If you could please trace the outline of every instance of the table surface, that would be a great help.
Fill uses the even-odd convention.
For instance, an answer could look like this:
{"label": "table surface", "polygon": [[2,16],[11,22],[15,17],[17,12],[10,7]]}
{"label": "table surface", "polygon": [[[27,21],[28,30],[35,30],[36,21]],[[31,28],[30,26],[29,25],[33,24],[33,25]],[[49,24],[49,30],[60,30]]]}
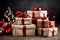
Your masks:
{"label": "table surface", "polygon": [[37,36],[33,37],[13,37],[12,35],[8,35],[0,36],[0,40],[60,40],[60,33],[59,35],[60,31],[60,29],[59,27],[58,35],[53,37],[41,37]]}

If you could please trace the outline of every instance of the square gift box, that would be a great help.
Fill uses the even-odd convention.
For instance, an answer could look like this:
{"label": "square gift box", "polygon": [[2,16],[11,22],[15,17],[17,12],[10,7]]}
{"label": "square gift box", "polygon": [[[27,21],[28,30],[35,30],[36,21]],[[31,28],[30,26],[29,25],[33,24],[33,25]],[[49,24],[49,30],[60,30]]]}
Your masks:
{"label": "square gift box", "polygon": [[32,18],[17,18],[16,16],[15,20],[16,24],[21,25],[25,25],[23,24],[27,25],[25,24],[30,25],[32,22]]}
{"label": "square gift box", "polygon": [[40,19],[37,19],[37,27],[40,28],[46,28],[50,26],[48,26],[49,22],[48,18],[44,20]]}
{"label": "square gift box", "polygon": [[58,28],[56,27],[52,28],[38,28],[38,35],[43,36],[49,37],[54,36],[58,34]]}
{"label": "square gift box", "polygon": [[27,14],[31,17],[34,18],[38,18],[40,15],[40,11],[35,11],[27,10]]}
{"label": "square gift box", "polygon": [[23,37],[30,36],[35,36],[35,30],[36,26],[34,24],[28,25],[16,25],[12,24],[12,28],[13,28],[12,32],[13,36],[25,36]]}

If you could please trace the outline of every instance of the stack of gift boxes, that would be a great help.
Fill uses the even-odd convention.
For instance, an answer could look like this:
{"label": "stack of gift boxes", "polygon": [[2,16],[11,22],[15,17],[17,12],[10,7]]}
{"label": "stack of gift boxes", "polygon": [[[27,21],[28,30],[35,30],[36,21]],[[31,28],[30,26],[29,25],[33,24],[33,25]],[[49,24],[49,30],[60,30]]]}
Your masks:
{"label": "stack of gift boxes", "polygon": [[12,25],[13,30],[12,31],[13,36],[35,36],[35,32],[36,33],[40,36],[47,36],[48,37],[57,35],[58,31],[58,29],[59,28],[55,27],[55,21],[50,21],[47,16],[48,12],[47,14],[47,10],[41,10],[41,9],[40,7],[38,11],[37,8],[33,8],[29,10],[26,11],[28,12],[24,12],[24,13],[20,11],[17,11],[16,14],[15,20],[13,24]]}
{"label": "stack of gift boxes", "polygon": [[[13,36],[25,36],[23,37],[28,36],[35,36],[35,31],[36,25],[34,24],[32,24],[32,18],[31,18],[25,13],[23,13],[19,11],[18,10],[16,14],[17,16],[15,17],[15,21],[12,25],[13,30],[12,31]],[[20,15],[18,15],[18,14],[19,14]]]}
{"label": "stack of gift boxes", "polygon": [[47,16],[48,12],[47,14],[47,10],[41,10],[41,8],[38,9],[40,10],[36,10],[36,8],[31,9],[33,10],[27,10],[27,15],[28,13],[30,17],[31,15],[32,21],[32,23],[36,25],[36,27],[37,31],[35,32],[37,32],[39,36],[47,36],[48,37],[57,35],[58,31],[58,29],[59,28],[55,27],[55,21],[50,21]]}

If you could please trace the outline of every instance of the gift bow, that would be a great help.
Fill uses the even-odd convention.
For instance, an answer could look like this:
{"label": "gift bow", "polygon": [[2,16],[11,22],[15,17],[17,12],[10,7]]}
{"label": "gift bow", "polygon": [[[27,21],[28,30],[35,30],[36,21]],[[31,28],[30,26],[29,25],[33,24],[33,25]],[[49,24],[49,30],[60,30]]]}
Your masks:
{"label": "gift bow", "polygon": [[31,17],[26,13],[28,12],[24,12],[22,15],[23,18]]}
{"label": "gift bow", "polygon": [[25,18],[30,17],[26,12],[22,13],[24,12],[18,11],[16,13],[17,17],[20,17]]}
{"label": "gift bow", "polygon": [[17,11],[16,14],[17,17],[22,17],[23,12],[19,11]]}
{"label": "gift bow", "polygon": [[34,7],[29,10],[34,11],[38,10],[36,9],[38,8],[34,8]]}

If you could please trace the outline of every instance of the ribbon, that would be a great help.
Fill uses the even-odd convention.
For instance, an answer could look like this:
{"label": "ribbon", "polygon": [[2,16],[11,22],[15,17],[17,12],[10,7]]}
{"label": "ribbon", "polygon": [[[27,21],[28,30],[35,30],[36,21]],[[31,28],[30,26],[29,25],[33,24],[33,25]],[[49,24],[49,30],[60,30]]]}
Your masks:
{"label": "ribbon", "polygon": [[22,17],[22,13],[24,12],[18,11],[16,13],[17,18],[18,17]]}
{"label": "ribbon", "polygon": [[43,10],[43,6],[40,6],[36,9],[39,11]]}
{"label": "ribbon", "polygon": [[30,9],[32,12],[33,18],[35,18],[35,12],[33,12],[37,10],[37,8],[34,8],[34,7]]}
{"label": "ribbon", "polygon": [[53,25],[52,27],[51,22],[49,22],[50,29],[51,27],[52,29]]}
{"label": "ribbon", "polygon": [[23,28],[23,36],[26,37],[26,25],[24,25]]}
{"label": "ribbon", "polygon": [[43,36],[43,29],[41,29],[41,36]]}
{"label": "ribbon", "polygon": [[44,21],[42,21],[42,28],[46,27],[44,25]]}
{"label": "ribbon", "polygon": [[35,18],[35,13],[36,12],[32,11],[33,18]]}
{"label": "ribbon", "polygon": [[54,36],[54,29],[52,32],[52,36]]}
{"label": "ribbon", "polygon": [[25,25],[24,23],[24,19],[22,17],[22,24]]}

